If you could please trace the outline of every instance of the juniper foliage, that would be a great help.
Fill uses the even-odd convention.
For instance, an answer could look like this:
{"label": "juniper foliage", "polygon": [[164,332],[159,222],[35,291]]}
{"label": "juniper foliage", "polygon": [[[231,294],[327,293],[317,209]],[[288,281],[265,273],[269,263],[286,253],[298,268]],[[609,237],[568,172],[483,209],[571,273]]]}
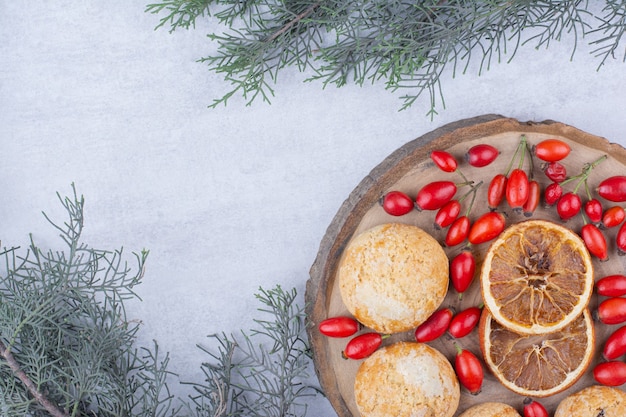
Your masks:
{"label": "juniper foliage", "polygon": [[489,69],[492,63],[513,59],[518,49],[527,44],[539,49],[569,36],[574,40],[574,53],[579,42],[584,40],[593,46],[592,52],[598,59],[598,70],[610,59],[626,60],[626,48],[623,43],[626,27],[626,0],[589,1],[585,0],[498,0],[486,1],[464,0],[195,0],[162,0],[147,5],[146,10],[160,16],[158,27],[168,27],[170,31],[193,28],[198,20],[210,18],[217,23],[208,35],[217,47],[217,51],[200,59],[210,70],[222,75],[231,88],[220,98],[216,98],[210,106],[225,104],[235,94],[243,96],[248,105],[259,99],[270,103],[280,73],[289,66],[310,74],[306,81],[320,81],[323,86],[334,85],[339,87],[349,84],[380,83],[389,91],[401,94],[401,109],[410,108],[423,93],[428,94],[431,116],[445,105],[441,83],[444,69],[452,68],[452,73],[468,71],[471,62],[478,62],[479,74]]}
{"label": "juniper foliage", "polygon": [[148,251],[134,254],[136,265],[134,269],[129,266],[122,249],[111,251],[92,248],[82,242],[84,200],[73,187],[73,197],[58,198],[69,216],[65,222],[57,223],[46,217],[58,232],[63,244],[61,250],[45,250],[39,247],[31,234],[29,249],[11,248],[3,250],[4,268],[0,277],[0,414],[7,417],[36,417],[111,416],[164,417],[173,412],[171,395],[167,384],[169,355],[160,355],[156,341],[152,347],[137,348],[135,344],[140,323],[127,318],[124,303],[138,297],[134,288],[141,282]]}

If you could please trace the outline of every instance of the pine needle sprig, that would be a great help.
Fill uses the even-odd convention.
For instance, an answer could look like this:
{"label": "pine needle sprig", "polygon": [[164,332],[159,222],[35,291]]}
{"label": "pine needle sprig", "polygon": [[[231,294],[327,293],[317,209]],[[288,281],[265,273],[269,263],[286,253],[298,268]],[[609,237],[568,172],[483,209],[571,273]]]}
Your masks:
{"label": "pine needle sprig", "polygon": [[[617,58],[618,48],[622,41],[626,36],[626,1],[622,0],[607,0],[602,12],[606,13],[598,18],[601,22],[599,26],[590,31],[591,33],[602,36],[591,43],[598,47],[592,53],[601,59],[598,69],[604,65],[609,58]],[[622,57],[622,62],[626,62],[626,47],[625,45]]]}
{"label": "pine needle sprig", "polygon": [[306,412],[305,397],[313,396],[318,392],[316,388],[306,383],[310,361],[309,349],[306,341],[304,311],[296,303],[297,290],[285,291],[278,285],[273,289],[268,291],[261,288],[256,298],[264,305],[258,310],[268,316],[267,320],[255,319],[258,327],[250,331],[241,333],[242,342],[237,341],[235,337],[222,334],[212,336],[218,343],[218,351],[199,347],[211,357],[212,362],[203,364],[202,369],[205,376],[205,383],[191,383],[197,394],[191,397],[192,402],[189,406],[194,416],[213,417],[221,416],[272,417],[303,416]]}
{"label": "pine needle sprig", "polygon": [[[319,3],[306,0],[296,0],[282,4],[266,4],[267,9],[259,7],[250,8],[246,14],[252,23],[252,27],[241,29],[235,29],[225,33],[212,33],[207,36],[219,46],[217,54],[201,58],[199,61],[208,65],[210,70],[223,75],[233,88],[222,97],[214,100],[210,107],[214,107],[227,102],[234,94],[241,94],[248,105],[259,98],[269,103],[275,92],[272,86],[276,84],[281,69],[294,66],[302,72],[311,66],[311,48],[318,48],[322,40],[322,35],[317,24],[313,23],[319,8]],[[222,15],[222,20],[236,19],[235,15]]]}
{"label": "pine needle sprig", "polygon": [[29,248],[23,256],[18,248],[7,249],[3,252],[5,269],[0,278],[0,410],[2,416],[65,417],[95,415],[102,416],[165,416],[171,408],[171,396],[166,386],[168,356],[158,359],[158,350],[136,349],[135,344],[139,323],[127,319],[124,301],[138,297],[133,288],[141,282],[148,251],[135,254],[137,265],[135,271],[125,262],[122,250],[111,251],[94,249],[82,243],[84,200],[73,187],[74,196],[59,199],[69,218],[61,224],[55,223],[44,213],[45,217],[60,234],[64,250],[41,250],[31,234]]}
{"label": "pine needle sprig", "polygon": [[313,73],[305,81],[320,81],[323,86],[333,85],[340,87],[348,84],[381,83],[391,92],[408,91],[402,97],[402,109],[410,108],[424,92],[430,96],[430,115],[445,104],[441,82],[444,69],[451,67],[454,74],[467,71],[475,59],[479,60],[478,75],[489,69],[493,61],[512,60],[519,48],[527,44],[546,48],[567,36],[573,38],[572,57],[581,39],[588,38],[590,44],[598,46],[594,54],[601,59],[599,67],[615,55],[622,44],[626,21],[626,0],[606,0],[600,14],[590,10],[588,0],[499,1],[435,0],[417,2],[405,0],[324,0],[284,0],[210,1],[168,0],[161,3],[149,4],[146,10],[159,15],[165,8],[168,14],[160,21],[159,28],[169,22],[171,30],[188,27],[200,16],[216,16],[221,26],[207,36],[217,45],[217,53],[198,59],[231,84],[233,88],[209,107],[224,104],[235,94],[242,94],[248,105],[258,99],[269,102],[273,95],[279,72],[288,66]]}
{"label": "pine needle sprig", "polygon": [[183,1],[177,0],[166,0],[156,4],[149,4],[146,11],[157,14],[165,11],[166,16],[162,18],[156,28],[157,29],[166,25],[170,25],[170,33],[180,28],[187,29],[195,27],[195,21],[200,17],[206,16],[210,15],[209,5],[216,3],[212,0],[187,0]]}

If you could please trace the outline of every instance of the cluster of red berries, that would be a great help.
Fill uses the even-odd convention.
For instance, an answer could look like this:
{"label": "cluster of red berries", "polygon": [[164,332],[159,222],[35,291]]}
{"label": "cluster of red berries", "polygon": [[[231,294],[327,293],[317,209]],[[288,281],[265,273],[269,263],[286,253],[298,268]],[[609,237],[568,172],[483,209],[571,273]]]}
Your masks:
{"label": "cluster of red berries", "polygon": [[[430,153],[430,159],[442,172],[459,174],[464,181],[437,180],[424,185],[413,198],[404,192],[396,190],[386,193],[379,202],[386,213],[393,216],[403,216],[416,211],[434,211],[434,229],[439,230],[447,229],[444,242],[447,247],[454,247],[463,243],[468,243],[450,262],[450,283],[460,296],[470,287],[475,275],[476,259],[470,247],[495,239],[506,228],[506,218],[500,208],[504,201],[512,211],[527,217],[532,216],[543,200],[545,208],[554,207],[560,219],[565,222],[581,214],[584,221],[579,233],[590,253],[601,261],[608,260],[608,246],[604,231],[620,226],[615,238],[617,252],[621,255],[626,254],[626,211],[618,203],[605,208],[599,199],[593,197],[588,179],[593,169],[607,159],[606,155],[584,165],[579,175],[569,176],[563,161],[571,152],[569,145],[558,139],[546,139],[534,145],[530,145],[523,134],[505,171],[494,176],[489,183],[487,191],[488,210],[471,222],[470,215],[477,191],[482,184],[471,181],[462,173],[455,157],[447,151],[435,150]],[[467,308],[457,313],[450,308],[441,308],[415,330],[415,341],[425,343],[433,341],[447,333],[457,340],[468,335],[479,325],[483,304]],[[375,352],[389,335],[368,332],[352,337],[362,329],[360,323],[352,317],[342,316],[325,319],[318,327],[320,332],[329,337],[351,337],[342,353],[344,358],[363,359]],[[606,325],[626,323],[626,275],[610,275],[596,282],[596,293],[605,298],[595,312],[596,319]],[[594,378],[601,384],[615,386],[626,383],[626,362],[615,360],[626,353],[626,324],[611,334],[604,345],[602,354],[605,361],[594,367]],[[472,395],[480,392],[484,376],[481,362],[473,353],[462,348],[455,342],[457,349],[455,368],[460,382]],[[598,196],[611,203],[626,202],[626,176],[617,175],[602,180],[595,189]],[[465,154],[465,159],[470,166],[478,168],[488,166],[500,155],[500,151],[487,143],[472,146]],[[524,402],[523,417],[548,417],[548,412],[539,402],[528,399]],[[540,169],[549,180],[549,184],[544,187],[534,178],[534,157],[541,161]],[[463,201],[471,196],[471,201],[463,212]],[[469,187],[464,194],[457,196],[460,187]],[[565,191],[564,186],[569,183],[574,184],[573,189]],[[585,203],[578,193],[583,187]],[[528,168],[524,169],[526,157]]]}
{"label": "cluster of red berries", "polygon": [[597,281],[595,285],[596,293],[603,298],[595,312],[595,319],[606,325],[613,325],[622,324],[622,326],[613,331],[603,344],[602,355],[604,361],[595,366],[593,372],[595,380],[602,385],[619,386],[626,383],[626,362],[617,359],[626,354],[626,309],[626,298],[622,297],[626,295],[626,276],[617,274],[604,277]]}
{"label": "cluster of red berries", "polygon": [[[448,151],[438,150],[431,152],[430,158],[442,172],[458,172],[465,181],[458,184],[452,181],[433,181],[423,186],[417,193],[414,199],[402,191],[390,191],[383,196],[380,202],[385,212],[393,216],[403,216],[414,210],[435,210],[434,228],[438,230],[448,228],[444,240],[445,246],[452,247],[467,241],[471,244],[479,244],[492,240],[502,232],[506,225],[506,218],[498,209],[504,201],[515,213],[522,213],[527,217],[531,217],[543,198],[546,207],[554,206],[560,219],[566,221],[582,213],[583,223],[579,233],[591,254],[603,261],[608,259],[608,245],[603,230],[621,226],[614,239],[619,254],[626,253],[626,213],[621,205],[613,205],[605,209],[598,198],[593,197],[588,179],[593,169],[607,158],[606,154],[592,162],[585,164],[580,173],[568,177],[567,168],[562,162],[572,151],[567,143],[558,139],[546,139],[531,146],[523,134],[505,172],[495,175],[489,183],[487,193],[488,212],[471,221],[469,216],[477,190],[482,184],[467,180],[459,169],[457,160]],[[598,196],[612,203],[626,202],[626,176],[616,175],[602,180],[595,189]],[[484,167],[494,161],[499,154],[498,149],[486,144],[480,144],[469,149],[464,157],[472,167]],[[542,161],[541,170],[551,182],[543,188],[534,177],[534,157]],[[461,213],[461,202],[471,194],[473,198],[465,213]],[[466,185],[470,187],[469,191],[456,199],[458,188]],[[564,186],[569,183],[575,184],[572,190],[565,191]],[[583,187],[586,198],[584,205],[579,190]],[[527,170],[523,169],[526,156],[529,161]]]}
{"label": "cluster of red berries", "polygon": [[[423,343],[435,340],[447,332],[452,336],[458,339],[469,335],[473,329],[478,323],[482,309],[481,307],[471,307],[455,315],[451,309],[445,308],[437,311],[425,322],[416,329],[415,334],[416,341]],[[457,351],[454,368],[461,384],[474,396],[481,391],[484,377],[482,364],[476,355],[456,344]],[[367,332],[351,338],[347,343],[342,353],[344,358],[358,360],[363,359],[373,354],[382,344],[385,338],[390,337],[376,332]],[[361,326],[357,320],[348,316],[337,316],[322,321],[318,326],[318,330],[327,337],[342,338],[354,336],[360,330]]]}

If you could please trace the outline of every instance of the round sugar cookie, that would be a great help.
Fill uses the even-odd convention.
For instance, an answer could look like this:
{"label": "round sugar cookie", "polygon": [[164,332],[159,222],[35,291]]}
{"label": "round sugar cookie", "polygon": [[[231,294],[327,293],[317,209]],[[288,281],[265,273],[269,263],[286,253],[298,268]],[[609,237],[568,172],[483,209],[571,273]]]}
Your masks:
{"label": "round sugar cookie", "polygon": [[458,417],[521,417],[519,413],[511,406],[507,404],[495,402],[487,402],[478,404],[468,409]]}
{"label": "round sugar cookie", "polygon": [[381,348],[363,362],[358,369],[354,385],[355,399],[361,417],[452,417],[458,408],[460,397],[460,386],[451,364],[439,351],[425,344],[413,342],[399,342]]}
{"label": "round sugar cookie", "polygon": [[553,417],[622,417],[626,416],[626,393],[618,388],[598,385],[594,385],[583,389],[563,399],[558,406]]}
{"label": "round sugar cookie", "polygon": [[407,224],[389,223],[376,226],[356,236],[348,245],[344,251],[338,271],[338,278],[342,300],[352,315],[364,325],[382,333],[396,333],[412,330],[427,319],[442,303],[447,293],[449,278],[449,261],[440,243],[421,228]]}

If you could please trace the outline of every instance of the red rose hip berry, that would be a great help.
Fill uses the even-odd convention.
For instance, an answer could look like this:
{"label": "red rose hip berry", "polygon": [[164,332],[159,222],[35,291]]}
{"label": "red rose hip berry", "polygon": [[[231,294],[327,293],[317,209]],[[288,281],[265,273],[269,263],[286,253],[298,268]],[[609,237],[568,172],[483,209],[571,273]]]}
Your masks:
{"label": "red rose hip berry", "polygon": [[626,276],[619,274],[615,274],[613,275],[605,276],[597,281],[595,285],[597,294],[601,296],[612,297],[618,297],[626,295]]}
{"label": "red rose hip berry", "polygon": [[468,236],[469,242],[473,244],[479,244],[487,242],[497,237],[504,229],[506,225],[505,219],[502,213],[496,212],[488,212],[479,217],[470,228]]}
{"label": "red rose hip berry", "polygon": [[466,309],[456,314],[452,319],[449,326],[448,331],[454,338],[462,338],[470,334],[479,323],[482,311],[482,307],[474,306]]}
{"label": "red rose hip berry", "polygon": [[415,208],[413,200],[408,195],[403,192],[399,191],[391,191],[384,195],[380,202],[385,212],[393,216],[402,216],[409,213]]}
{"label": "red rose hip berry", "polygon": [[438,210],[451,200],[457,192],[457,185],[451,181],[435,181],[430,183],[429,183],[420,189],[416,197],[416,206],[418,210]]}
{"label": "red rose hip berry", "polygon": [[542,404],[537,401],[533,400],[530,398],[526,398],[523,403],[523,417],[550,417],[546,409]]}
{"label": "red rose hip berry", "polygon": [[533,148],[533,152],[536,157],[544,161],[549,162],[554,162],[559,161],[563,159],[568,156],[571,150],[570,146],[566,143],[558,139],[546,139],[537,144]]}
{"label": "red rose hip berry", "polygon": [[608,362],[603,362],[599,364],[594,368],[593,373],[595,379],[599,384],[607,386],[619,386],[626,383],[626,363],[619,361],[612,361]]}
{"label": "red rose hip berry", "polygon": [[623,207],[619,206],[613,206],[605,210],[602,217],[602,226],[605,228],[610,228],[615,227],[621,224],[626,218],[626,213]]}
{"label": "red rose hip berry", "polygon": [[432,161],[436,164],[439,169],[445,172],[449,172],[450,173],[456,171],[458,164],[455,158],[449,153],[445,151],[441,150],[436,150],[431,152],[430,157]]}
{"label": "red rose hip berry", "polygon": [[612,297],[601,302],[598,306],[595,314],[598,320],[605,324],[620,324],[626,322],[626,298],[616,297]]}
{"label": "red rose hip berry", "polygon": [[562,220],[568,220],[577,215],[580,211],[582,207],[582,202],[580,196],[577,194],[572,192],[568,192],[561,197],[558,201],[556,206],[558,214]]}
{"label": "red rose hip berry", "polygon": [[326,319],[319,323],[318,328],[323,335],[330,337],[342,338],[351,336],[358,332],[360,325],[354,318],[345,316],[339,316]]}
{"label": "red rose hip berry", "polygon": [[608,251],[606,239],[602,233],[596,225],[587,223],[583,226],[581,230],[581,236],[586,246],[590,253],[596,257],[601,261],[604,261],[608,260]]}
{"label": "red rose hip berry", "polygon": [[486,144],[480,144],[472,147],[468,150],[465,156],[466,159],[469,164],[474,167],[483,167],[488,165],[494,161],[497,157],[499,155],[499,151],[494,147],[490,145]]}
{"label": "red rose hip berry", "polygon": [[455,370],[460,383],[473,395],[479,394],[482,388],[484,378],[484,374],[481,362],[471,351],[462,348],[457,345],[457,354],[455,358]]}
{"label": "red rose hip berry", "polygon": [[447,331],[454,313],[450,308],[443,308],[433,313],[427,320],[416,328],[415,335],[416,342],[424,343],[432,341],[437,339]]}
{"label": "red rose hip berry", "polygon": [[626,354],[626,326],[623,326],[613,332],[607,339],[604,345],[602,353],[603,357],[608,361],[617,359],[617,358]]}
{"label": "red rose hip berry", "polygon": [[458,293],[464,293],[470,286],[474,278],[476,263],[474,255],[468,250],[463,250],[451,260],[449,272],[452,285]]}
{"label": "red rose hip berry", "polygon": [[626,176],[618,176],[620,175],[610,177],[602,181],[598,186],[596,190],[599,195],[605,199],[614,202],[622,202],[626,201]]}
{"label": "red rose hip berry", "polygon": [[341,355],[346,359],[352,359],[357,360],[366,358],[370,356],[381,346],[383,341],[389,335],[383,335],[373,332],[362,334],[351,339],[347,344]]}

